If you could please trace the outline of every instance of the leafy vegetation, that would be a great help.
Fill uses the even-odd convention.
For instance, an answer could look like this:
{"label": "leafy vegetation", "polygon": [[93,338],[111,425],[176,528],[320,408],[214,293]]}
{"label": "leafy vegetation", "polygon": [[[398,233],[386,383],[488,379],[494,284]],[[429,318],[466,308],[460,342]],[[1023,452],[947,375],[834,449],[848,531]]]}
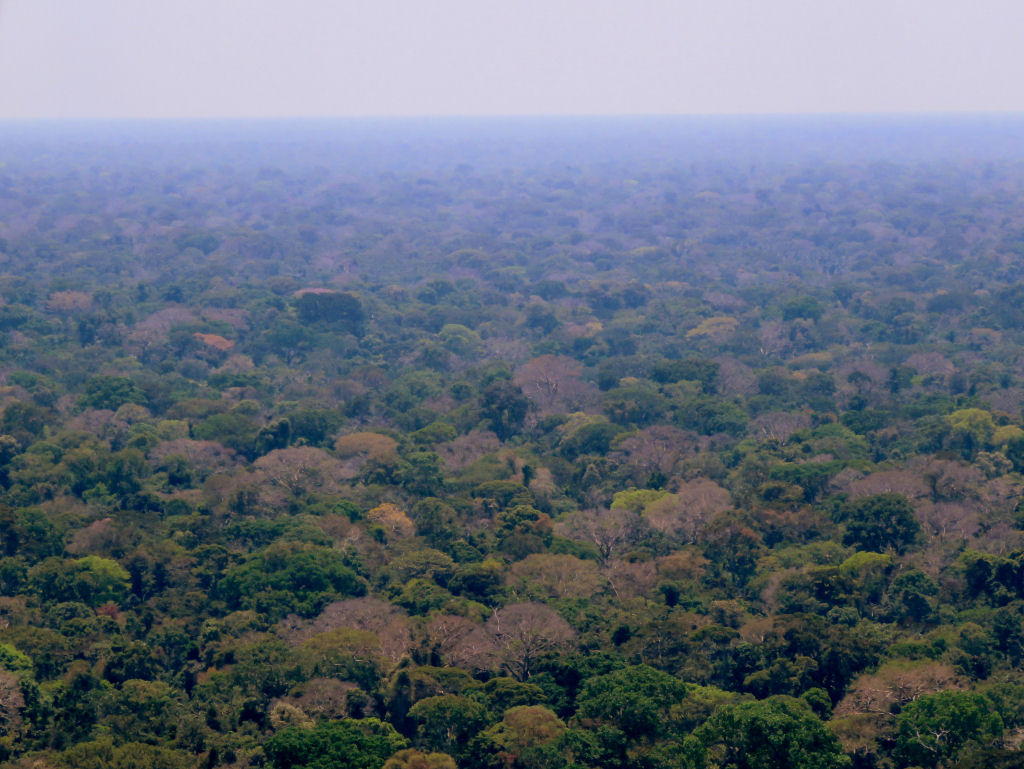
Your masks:
{"label": "leafy vegetation", "polygon": [[1011,136],[973,126],[672,125],[538,125],[305,127],[289,139],[259,125],[236,137],[228,129],[66,128],[67,136],[3,127],[0,149],[0,764],[11,769],[78,767],[361,767],[452,769],[809,769],[1018,766],[1024,723],[1024,214],[1024,153]]}

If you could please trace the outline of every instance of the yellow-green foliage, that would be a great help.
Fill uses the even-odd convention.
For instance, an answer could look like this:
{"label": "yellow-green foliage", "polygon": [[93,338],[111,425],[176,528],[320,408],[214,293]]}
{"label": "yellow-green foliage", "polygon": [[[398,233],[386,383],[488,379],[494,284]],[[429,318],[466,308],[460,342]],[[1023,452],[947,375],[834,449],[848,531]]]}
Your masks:
{"label": "yellow-green foliage", "polygon": [[664,490],[642,489],[633,488],[614,493],[611,509],[619,509],[628,510],[637,513],[641,512],[645,506],[664,497],[670,493]]}
{"label": "yellow-green foliage", "polygon": [[688,331],[686,335],[689,338],[701,336],[720,336],[728,334],[736,330],[739,325],[739,320],[730,316],[715,316],[704,320],[696,327]]}

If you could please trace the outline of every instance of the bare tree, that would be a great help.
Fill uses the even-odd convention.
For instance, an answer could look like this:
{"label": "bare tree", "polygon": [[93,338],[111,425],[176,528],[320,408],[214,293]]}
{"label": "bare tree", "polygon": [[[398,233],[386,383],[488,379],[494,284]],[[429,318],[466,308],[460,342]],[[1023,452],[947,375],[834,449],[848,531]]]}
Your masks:
{"label": "bare tree", "polygon": [[495,452],[501,447],[501,442],[492,431],[474,430],[449,442],[437,446],[436,451],[449,471],[456,471],[488,454]]}
{"label": "bare tree", "polygon": [[658,576],[655,563],[648,561],[636,561],[614,560],[607,563],[603,569],[603,573],[615,598],[620,602],[642,597],[648,595],[654,588],[658,580]]}
{"label": "bare tree", "polygon": [[463,668],[475,671],[490,670],[498,660],[497,649],[494,639],[484,628],[463,617],[454,615],[437,615],[430,620],[425,629],[425,641],[431,653],[436,654],[444,665]]}
{"label": "bare tree", "polygon": [[597,401],[597,388],[579,377],[583,367],[577,361],[566,356],[545,355],[533,359],[520,366],[516,372],[515,383],[521,387],[524,393],[535,405],[539,416],[585,410]]}
{"label": "bare tree", "polygon": [[670,426],[658,425],[645,428],[622,441],[609,456],[615,462],[628,465],[636,469],[637,473],[635,480],[644,482],[651,473],[658,472],[668,476],[673,475],[682,460],[697,454],[701,447],[701,438],[694,433]]}
{"label": "bare tree", "polygon": [[795,432],[810,426],[810,419],[808,415],[800,413],[784,412],[768,412],[753,419],[748,426],[748,433],[756,440],[779,444],[783,443]]}
{"label": "bare tree", "polygon": [[19,737],[22,730],[22,712],[25,706],[25,702],[18,676],[5,670],[0,670],[0,733],[13,738]]}
{"label": "bare tree", "polygon": [[392,663],[396,663],[408,653],[412,641],[408,621],[404,610],[372,597],[363,597],[334,602],[326,606],[316,618],[310,621],[304,621],[291,614],[278,627],[278,632],[292,644],[301,643],[316,635],[340,628],[350,628],[374,633],[380,640],[381,653]]}
{"label": "bare tree", "polygon": [[602,591],[604,585],[604,581],[595,563],[564,554],[535,553],[512,565],[507,582],[514,595],[523,597],[554,598],[588,598]]}
{"label": "bare tree", "polygon": [[725,489],[712,481],[705,479],[700,479],[682,483],[676,493],[668,495],[646,505],[643,512],[643,518],[651,527],[669,536],[681,538],[688,543],[694,542],[700,529],[716,515],[732,507],[731,495]]}
{"label": "bare tree", "polygon": [[295,497],[316,491],[332,492],[337,489],[336,479],[340,476],[340,462],[321,449],[307,446],[274,450],[256,460],[253,467],[263,472],[268,480],[275,485],[283,488]]}
{"label": "bare tree", "polygon": [[160,443],[151,449],[148,456],[151,462],[159,467],[169,456],[181,456],[198,478],[203,479],[216,472],[224,472],[238,465],[238,459],[235,452],[214,441],[203,441],[181,438]]}
{"label": "bare tree", "polygon": [[486,624],[486,629],[497,645],[502,664],[506,671],[520,680],[526,680],[530,675],[532,666],[541,654],[565,648],[575,635],[566,621],[552,609],[540,603],[521,603],[507,606],[495,612]]}
{"label": "bare tree", "polygon": [[874,714],[890,716],[893,706],[900,706],[917,699],[925,694],[948,690],[961,690],[966,688],[965,682],[948,664],[931,661],[908,665],[901,661],[884,666],[876,672],[861,675],[851,685],[847,693],[836,707],[835,716],[846,716],[858,714]]}
{"label": "bare tree", "polygon": [[912,501],[930,496],[931,490],[928,484],[920,473],[916,473],[905,470],[882,470],[868,475],[860,479],[852,481],[845,490],[854,498],[876,495],[886,493],[896,493],[901,494]]}
{"label": "bare tree", "polygon": [[597,548],[604,563],[619,554],[636,541],[642,529],[642,523],[638,513],[624,509],[596,509],[585,511],[579,511],[569,516],[567,520],[558,525],[560,532],[572,538],[581,539],[592,542]]}

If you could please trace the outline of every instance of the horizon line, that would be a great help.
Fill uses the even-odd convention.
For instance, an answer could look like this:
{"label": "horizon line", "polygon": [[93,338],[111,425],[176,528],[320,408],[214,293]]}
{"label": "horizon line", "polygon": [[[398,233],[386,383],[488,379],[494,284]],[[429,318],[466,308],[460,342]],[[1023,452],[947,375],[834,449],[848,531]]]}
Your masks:
{"label": "horizon line", "polygon": [[914,118],[993,118],[1024,117],[1023,110],[960,111],[950,110],[916,111],[826,111],[772,112],[634,113],[453,113],[365,114],[335,115],[327,114],[289,115],[203,115],[157,116],[132,115],[112,116],[0,116],[0,125],[21,124],[67,124],[209,122],[393,121],[494,120],[553,120],[678,119],[750,119],[793,118],[811,119]]}

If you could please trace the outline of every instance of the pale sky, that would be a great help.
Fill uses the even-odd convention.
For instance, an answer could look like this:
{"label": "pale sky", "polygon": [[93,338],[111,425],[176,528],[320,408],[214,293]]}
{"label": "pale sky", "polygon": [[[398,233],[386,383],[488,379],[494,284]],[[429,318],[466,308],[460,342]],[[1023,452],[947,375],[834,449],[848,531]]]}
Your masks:
{"label": "pale sky", "polygon": [[460,115],[945,112],[1024,111],[1024,1],[1013,0],[0,0],[0,118],[249,117]]}

